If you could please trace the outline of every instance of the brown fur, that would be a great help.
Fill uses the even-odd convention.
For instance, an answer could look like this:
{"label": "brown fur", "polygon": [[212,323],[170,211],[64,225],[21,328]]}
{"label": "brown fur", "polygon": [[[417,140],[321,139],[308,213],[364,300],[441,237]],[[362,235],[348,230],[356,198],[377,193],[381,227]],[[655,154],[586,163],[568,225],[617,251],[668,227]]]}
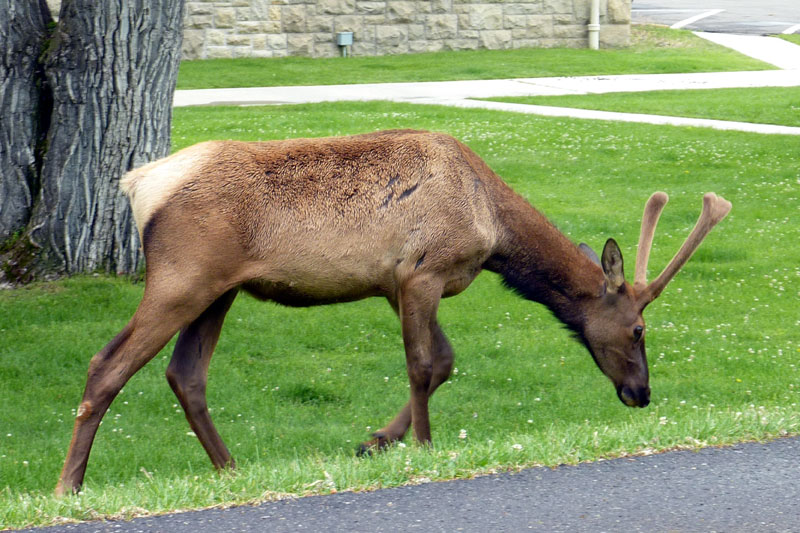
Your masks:
{"label": "brown fur", "polygon": [[131,198],[147,261],[146,287],[142,302],[125,330],[93,358],[73,437],[57,489],[58,494],[79,489],[96,429],[108,406],[125,382],[177,332],[181,333],[167,375],[191,426],[217,468],[234,465],[209,416],[205,401],[207,370],[225,315],[239,289],[286,305],[304,306],[382,296],[393,306],[401,321],[411,393],[409,403],[363,447],[366,451],[402,438],[412,424],[418,441],[430,442],[428,398],[450,374],[454,355],[436,320],[439,299],[462,292],[484,268],[501,273],[508,285],[525,297],[548,306],[577,335],[615,385],[622,400],[629,405],[647,405],[649,390],[643,339],[633,339],[635,329],[643,326],[637,295],[621,276],[622,258],[614,242],[607,243],[602,269],[510,188],[471,150],[448,135],[416,131],[389,131],[343,138],[305,139],[257,143],[225,141],[201,143],[129,173],[122,185]]}

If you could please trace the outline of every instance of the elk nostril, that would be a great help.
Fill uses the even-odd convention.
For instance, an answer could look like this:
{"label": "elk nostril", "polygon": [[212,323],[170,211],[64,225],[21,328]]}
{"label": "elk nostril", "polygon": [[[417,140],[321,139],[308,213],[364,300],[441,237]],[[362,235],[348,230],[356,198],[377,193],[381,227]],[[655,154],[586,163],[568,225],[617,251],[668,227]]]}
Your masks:
{"label": "elk nostril", "polygon": [[621,401],[626,405],[630,407],[636,406],[638,402],[632,390],[627,386],[622,386],[618,391],[618,395]]}

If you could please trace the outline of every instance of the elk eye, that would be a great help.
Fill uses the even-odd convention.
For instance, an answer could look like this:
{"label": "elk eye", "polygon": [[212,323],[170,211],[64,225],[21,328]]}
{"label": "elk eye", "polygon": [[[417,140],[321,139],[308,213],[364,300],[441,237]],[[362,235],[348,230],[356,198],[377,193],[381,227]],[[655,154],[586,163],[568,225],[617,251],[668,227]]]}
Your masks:
{"label": "elk eye", "polygon": [[643,327],[641,326],[636,326],[633,331],[633,334],[634,342],[638,342],[641,338],[643,333]]}

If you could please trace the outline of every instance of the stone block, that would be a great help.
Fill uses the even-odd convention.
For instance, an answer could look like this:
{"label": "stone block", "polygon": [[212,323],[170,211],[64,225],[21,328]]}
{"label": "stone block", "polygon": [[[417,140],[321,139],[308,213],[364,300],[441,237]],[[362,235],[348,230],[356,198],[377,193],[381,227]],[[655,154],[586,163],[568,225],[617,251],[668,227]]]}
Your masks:
{"label": "stone block", "polygon": [[249,57],[252,56],[252,46],[236,46],[234,47],[229,47],[232,53],[232,57],[237,58]]}
{"label": "stone block", "polygon": [[229,58],[233,57],[233,52],[231,48],[227,46],[207,46],[206,49],[205,58],[209,59],[224,58]]}
{"label": "stone block", "polygon": [[335,15],[348,14],[353,14],[356,10],[356,0],[317,0],[316,4],[317,14],[331,14]]}
{"label": "stone block", "polygon": [[408,45],[409,47],[409,53],[418,53],[431,52],[438,51],[442,49],[442,41],[414,40],[416,41],[409,41]]}
{"label": "stone block", "polygon": [[573,0],[545,0],[542,9],[542,13],[547,14],[573,14]]}
{"label": "stone block", "polygon": [[316,43],[314,46],[314,53],[313,57],[327,57],[327,58],[339,56],[341,55],[338,45],[337,47],[332,41],[327,43]]}
{"label": "stone block", "polygon": [[453,5],[452,0],[428,0],[424,2],[429,8],[431,13],[435,13],[439,14],[444,13],[448,13],[452,11]]}
{"label": "stone block", "polygon": [[607,22],[614,24],[622,24],[629,25],[631,21],[631,0],[607,0]]}
{"label": "stone block", "polygon": [[265,20],[269,18],[270,14],[270,10],[273,4],[271,0],[244,0],[249,7],[252,13],[252,18],[259,20]]}
{"label": "stone block", "polygon": [[268,49],[267,42],[267,34],[251,34],[251,46],[253,50],[264,50]]}
{"label": "stone block", "polygon": [[376,14],[372,15],[364,15],[362,19],[365,26],[385,24],[389,23],[388,19],[386,14]]}
{"label": "stone block", "polygon": [[588,31],[586,25],[556,25],[553,29],[553,35],[555,38],[586,39],[588,44]]}
{"label": "stone block", "polygon": [[282,8],[281,21],[282,32],[291,33],[301,33],[306,31],[306,8],[301,5],[294,5],[290,6],[286,6]]}
{"label": "stone block", "polygon": [[335,37],[332,33],[324,32],[316,32],[318,33],[309,34],[312,36],[315,43],[326,43],[335,42]]}
{"label": "stone block", "polygon": [[539,46],[542,48],[555,48],[565,46],[565,41],[561,39],[551,38],[539,39]]}
{"label": "stone block", "polygon": [[528,24],[528,17],[525,15],[505,15],[503,19],[503,27],[507,29],[526,28]]}
{"label": "stone block", "polygon": [[574,16],[570,14],[556,14],[551,16],[551,19],[555,25],[565,25],[574,24],[576,21]]}
{"label": "stone block", "polygon": [[387,19],[392,22],[399,23],[408,23],[416,21],[417,11],[414,2],[408,1],[389,1],[387,5]]}
{"label": "stone block", "polygon": [[367,15],[382,14],[386,11],[386,5],[385,1],[358,1],[356,5],[356,12]]}
{"label": "stone block", "polygon": [[424,39],[425,35],[425,26],[422,24],[409,24],[408,27],[408,36],[409,40],[420,40]]}
{"label": "stone block", "polygon": [[333,33],[334,25],[334,17],[327,15],[316,15],[307,17],[306,22],[308,31],[315,32],[324,32]]}
{"label": "stone block", "polygon": [[236,20],[235,12],[235,8],[222,7],[224,8],[216,8],[214,12],[213,22],[214,28],[233,28]]}
{"label": "stone block", "polygon": [[538,2],[531,2],[527,3],[517,2],[504,5],[504,15],[523,15],[540,14],[543,10],[543,6],[541,2],[537,1]]}
{"label": "stone block", "polygon": [[224,30],[212,29],[205,32],[205,36],[206,44],[212,46],[224,46],[226,43],[226,36],[228,32]]}
{"label": "stone block", "polygon": [[408,34],[407,29],[401,26],[393,25],[389,25],[385,26],[376,26],[375,31],[375,41],[379,48],[388,48],[398,46],[408,40]]}
{"label": "stone block", "polygon": [[312,35],[298,34],[289,34],[287,37],[287,51],[289,55],[300,56],[311,56],[313,52],[313,46],[314,44]]}
{"label": "stone block", "polygon": [[407,54],[409,51],[408,43],[404,41],[404,42],[397,44],[399,45],[383,47],[379,46],[376,47],[376,55],[394,55]]}
{"label": "stone block", "polygon": [[210,14],[204,14],[202,15],[195,15],[188,17],[185,23],[185,28],[192,29],[198,29],[209,28],[213,26],[213,16]]}
{"label": "stone block", "polygon": [[516,28],[512,30],[512,38],[517,39],[538,39],[553,36],[553,27],[552,20],[546,16],[531,16],[528,20],[528,24],[523,28]]}
{"label": "stone block", "polygon": [[376,55],[376,47],[373,41],[355,41],[351,49],[351,55],[356,56],[372,56]]}
{"label": "stone block", "polygon": [[483,48],[494,50],[511,48],[513,40],[510,30],[485,30],[480,32],[479,44]]}
{"label": "stone block", "polygon": [[186,7],[186,14],[190,17],[194,15],[209,15],[213,14],[213,6],[211,3],[201,2],[187,2]]}
{"label": "stone block", "polygon": [[337,32],[347,31],[354,32],[354,38],[364,38],[363,35],[365,27],[363,21],[363,17],[359,16],[340,16],[334,18],[334,31]]}
{"label": "stone block", "polygon": [[483,4],[474,4],[466,15],[459,15],[459,27],[464,29],[493,30],[502,29],[503,25],[503,13],[501,5]]}
{"label": "stone block", "polygon": [[230,34],[227,36],[227,40],[226,44],[230,46],[246,46],[250,47],[252,44],[252,37],[248,34]]}
{"label": "stone block", "polygon": [[630,46],[630,25],[626,24],[614,24],[612,25],[602,25],[600,31],[600,45],[604,48],[616,48]]}
{"label": "stone block", "polygon": [[448,39],[456,37],[458,28],[458,19],[456,15],[431,15],[426,18],[426,36],[430,39]]}
{"label": "stone block", "polygon": [[542,47],[540,39],[514,39],[512,45],[513,49],[534,48],[538,48]]}
{"label": "stone block", "polygon": [[265,23],[261,21],[251,21],[237,21],[234,28],[234,32],[243,34],[250,33],[265,33]]}
{"label": "stone block", "polygon": [[287,34],[268,34],[266,41],[266,47],[274,51],[279,50],[287,50]]}
{"label": "stone block", "polygon": [[478,41],[475,39],[444,39],[442,50],[451,50],[455,51],[462,50],[474,50],[478,48]]}
{"label": "stone block", "polygon": [[184,33],[182,45],[182,59],[203,59],[205,43],[205,32],[202,30],[196,30],[186,29]]}

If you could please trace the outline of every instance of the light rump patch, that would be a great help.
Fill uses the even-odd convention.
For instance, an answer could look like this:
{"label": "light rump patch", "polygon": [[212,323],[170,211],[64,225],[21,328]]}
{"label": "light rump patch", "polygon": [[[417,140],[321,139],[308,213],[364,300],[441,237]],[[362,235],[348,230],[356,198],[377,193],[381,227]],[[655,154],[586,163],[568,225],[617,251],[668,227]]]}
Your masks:
{"label": "light rump patch", "polygon": [[127,173],[120,182],[120,187],[123,193],[128,194],[141,241],[144,229],[153,214],[185,183],[190,179],[196,170],[200,168],[211,159],[216,151],[217,142],[209,141],[189,147],[165,158],[155,161]]}

